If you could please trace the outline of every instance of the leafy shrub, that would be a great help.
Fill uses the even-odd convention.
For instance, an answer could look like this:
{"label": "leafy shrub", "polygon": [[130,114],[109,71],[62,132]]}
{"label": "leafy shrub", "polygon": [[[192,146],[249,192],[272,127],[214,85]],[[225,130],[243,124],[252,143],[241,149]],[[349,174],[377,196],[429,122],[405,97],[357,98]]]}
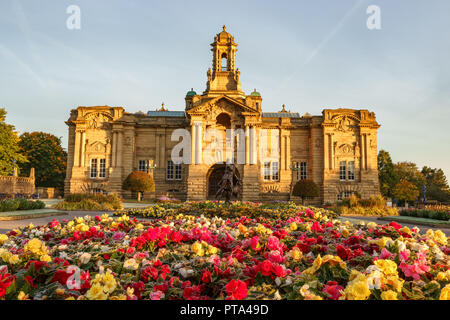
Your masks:
{"label": "leafy shrub", "polygon": [[398,213],[402,216],[407,216],[423,218],[427,218],[431,219],[447,221],[450,220],[450,211],[448,210],[439,210],[419,209],[410,209],[406,210],[402,210]]}
{"label": "leafy shrub", "polygon": [[122,202],[120,198],[115,194],[108,195],[98,194],[71,194],[66,197],[64,201],[59,202],[52,207],[61,210],[66,210],[73,211],[77,210],[84,211],[108,211],[119,210],[123,208]]}
{"label": "leafy shrub", "polygon": [[12,199],[4,200],[0,201],[0,212],[14,211],[19,210],[32,210],[45,208],[45,203],[39,200],[35,201],[21,198],[22,199]]}
{"label": "leafy shrub", "polygon": [[318,197],[320,194],[319,188],[316,183],[311,180],[300,180],[295,184],[292,195],[297,196],[302,198],[302,204],[304,204],[304,200],[307,198],[311,198]]}
{"label": "leafy shrub", "polygon": [[122,189],[135,192],[139,193],[138,194],[138,202],[140,200],[141,193],[146,192],[153,192],[155,189],[155,184],[153,179],[150,175],[145,172],[141,171],[135,171],[130,173],[123,183]]}

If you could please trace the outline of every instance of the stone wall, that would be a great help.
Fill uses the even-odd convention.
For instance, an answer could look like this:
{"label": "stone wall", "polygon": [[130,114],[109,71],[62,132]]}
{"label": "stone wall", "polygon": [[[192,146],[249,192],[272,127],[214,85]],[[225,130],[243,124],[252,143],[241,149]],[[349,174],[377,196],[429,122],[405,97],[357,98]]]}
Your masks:
{"label": "stone wall", "polygon": [[0,193],[5,194],[23,194],[30,195],[35,193],[35,183],[34,168],[32,168],[29,177],[18,177],[16,171],[13,176],[0,176]]}

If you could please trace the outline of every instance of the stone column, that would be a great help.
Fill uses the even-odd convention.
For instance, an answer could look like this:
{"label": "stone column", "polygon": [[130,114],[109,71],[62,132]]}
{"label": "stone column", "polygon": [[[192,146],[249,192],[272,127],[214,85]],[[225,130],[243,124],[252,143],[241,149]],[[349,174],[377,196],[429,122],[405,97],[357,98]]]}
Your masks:
{"label": "stone column", "polygon": [[198,122],[194,125],[196,125],[196,135],[195,152],[196,156],[195,157],[195,164],[201,164],[202,162],[202,122]]}
{"label": "stone column", "polygon": [[365,170],[366,168],[366,143],[365,134],[361,133],[360,137],[361,143],[361,165],[361,171]]}
{"label": "stone column", "polygon": [[280,144],[280,169],[282,170],[286,170],[286,136],[280,134],[279,138]]}
{"label": "stone column", "polygon": [[257,162],[257,151],[256,130],[255,126],[251,126],[250,131],[250,164],[256,164]]}
{"label": "stone column", "polygon": [[324,170],[329,169],[329,135],[328,133],[324,133]]}
{"label": "stone column", "polygon": [[81,147],[80,154],[81,158],[80,165],[81,167],[85,167],[86,166],[85,161],[85,153],[86,137],[86,133],[87,132],[83,131],[81,133]]}
{"label": "stone column", "polygon": [[118,139],[117,156],[117,167],[122,167],[122,163],[123,149],[123,133],[124,132],[120,131],[118,133]]}
{"label": "stone column", "polygon": [[247,166],[250,162],[250,157],[249,140],[249,127],[247,124],[245,127],[245,163]]}
{"label": "stone column", "polygon": [[159,135],[160,145],[160,164],[161,168],[165,168],[166,167],[165,154],[165,134],[161,134]]}
{"label": "stone column", "polygon": [[195,123],[192,123],[191,128],[191,164],[195,164],[196,154],[196,127]]}
{"label": "stone column", "polygon": [[80,165],[80,153],[81,137],[81,133],[79,130],[75,130],[75,136],[74,155],[74,167],[79,167]]}
{"label": "stone column", "polygon": [[330,134],[330,169],[334,170],[335,169],[334,152],[334,140],[333,138],[334,134]]}
{"label": "stone column", "polygon": [[112,153],[112,167],[116,167],[117,163],[117,141],[118,137],[117,132],[113,131],[113,136]]}

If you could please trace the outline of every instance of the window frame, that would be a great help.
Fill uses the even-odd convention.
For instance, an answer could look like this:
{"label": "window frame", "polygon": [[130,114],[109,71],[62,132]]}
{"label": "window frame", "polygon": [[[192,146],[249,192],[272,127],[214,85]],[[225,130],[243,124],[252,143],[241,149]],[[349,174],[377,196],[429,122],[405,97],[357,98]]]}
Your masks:
{"label": "window frame", "polygon": [[98,162],[98,178],[106,178],[106,159],[104,158],[100,158]]}
{"label": "window frame", "polygon": [[347,162],[345,161],[340,161],[339,166],[339,175],[340,181],[346,181],[347,179]]}
{"label": "window frame", "polygon": [[90,179],[96,179],[98,175],[98,169],[97,167],[98,163],[98,159],[96,158],[91,158],[90,163]]}

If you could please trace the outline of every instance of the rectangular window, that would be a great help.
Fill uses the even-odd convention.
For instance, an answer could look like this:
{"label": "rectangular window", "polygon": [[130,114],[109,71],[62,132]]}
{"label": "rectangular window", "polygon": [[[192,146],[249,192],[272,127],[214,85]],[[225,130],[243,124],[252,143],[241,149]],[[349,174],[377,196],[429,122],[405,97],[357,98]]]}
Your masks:
{"label": "rectangular window", "polygon": [[97,178],[97,159],[91,159],[90,174],[90,178],[95,179],[93,178]]}
{"label": "rectangular window", "polygon": [[106,159],[100,159],[99,168],[99,177],[101,178],[105,178],[106,176]]}
{"label": "rectangular window", "polygon": [[307,162],[301,162],[300,165],[300,179],[303,180],[307,179]]}
{"label": "rectangular window", "polygon": [[181,180],[182,178],[182,165],[180,164],[176,164],[175,167],[175,179],[177,180]]}
{"label": "rectangular window", "polygon": [[174,178],[174,165],[173,161],[169,160],[167,163],[167,180],[173,180]]}
{"label": "rectangular window", "polygon": [[272,162],[272,180],[278,181],[279,179],[279,163],[277,162]]}
{"label": "rectangular window", "polygon": [[342,193],[338,193],[337,198],[338,201],[342,201],[343,199],[343,194]]}
{"label": "rectangular window", "polygon": [[149,171],[149,160],[139,160],[138,169],[138,171],[142,171],[148,173]]}
{"label": "rectangular window", "polygon": [[271,177],[270,172],[270,162],[265,162],[264,165],[264,180],[270,180]]}
{"label": "rectangular window", "polygon": [[340,164],[340,180],[346,180],[346,163],[345,161],[341,161]]}
{"label": "rectangular window", "polygon": [[355,180],[355,162],[353,161],[349,162],[348,163],[348,180],[353,180],[351,181]]}

